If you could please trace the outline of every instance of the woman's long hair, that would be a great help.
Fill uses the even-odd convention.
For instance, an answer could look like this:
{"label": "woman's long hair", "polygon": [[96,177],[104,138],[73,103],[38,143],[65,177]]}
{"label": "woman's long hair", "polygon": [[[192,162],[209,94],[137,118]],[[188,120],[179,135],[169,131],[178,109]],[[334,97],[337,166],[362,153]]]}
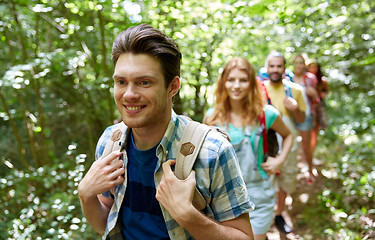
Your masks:
{"label": "woman's long hair", "polygon": [[[317,89],[319,93],[319,96],[321,92],[326,92],[328,91],[326,83],[323,82],[323,80],[324,76],[322,72],[320,63],[317,62],[319,61],[314,60],[310,60],[308,66],[314,65],[314,63],[317,67],[317,69],[318,69],[316,74],[314,73],[317,78],[318,82],[317,83]],[[322,100],[322,97],[321,98]]]}
{"label": "woman's long hair", "polygon": [[225,84],[228,79],[229,73],[234,69],[238,69],[246,73],[250,82],[249,92],[248,93],[241,103],[242,107],[242,126],[255,124],[257,120],[259,115],[262,114],[263,109],[263,105],[265,102],[264,94],[261,91],[258,83],[256,79],[256,75],[255,71],[253,67],[249,61],[241,57],[235,57],[226,64],[221,74],[218,79],[216,93],[215,92],[216,99],[214,111],[212,115],[207,118],[206,124],[210,125],[221,124],[228,125],[230,118],[231,107],[230,102],[229,96],[225,87]]}
{"label": "woman's long hair", "polygon": [[310,60],[309,64],[307,66],[313,65],[314,64],[316,65],[318,70],[316,74],[315,74],[318,80],[318,84],[321,84],[323,75],[321,68],[321,65],[315,60]]}

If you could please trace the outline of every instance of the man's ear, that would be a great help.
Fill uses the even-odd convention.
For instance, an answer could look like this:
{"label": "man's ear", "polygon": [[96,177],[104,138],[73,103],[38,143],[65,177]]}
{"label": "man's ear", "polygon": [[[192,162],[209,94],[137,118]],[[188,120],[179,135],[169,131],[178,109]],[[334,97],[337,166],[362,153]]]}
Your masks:
{"label": "man's ear", "polygon": [[176,75],[170,84],[169,89],[169,98],[173,98],[173,97],[178,91],[180,87],[180,78],[177,76]]}

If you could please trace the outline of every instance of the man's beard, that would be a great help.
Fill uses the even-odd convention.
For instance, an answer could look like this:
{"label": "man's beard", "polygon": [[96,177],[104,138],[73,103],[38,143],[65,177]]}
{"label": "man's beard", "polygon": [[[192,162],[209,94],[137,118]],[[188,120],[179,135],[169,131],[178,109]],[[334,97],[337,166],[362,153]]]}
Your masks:
{"label": "man's beard", "polygon": [[282,81],[283,77],[282,74],[280,75],[276,78],[275,79],[271,77],[272,73],[269,78],[272,82],[277,83],[281,81]]}

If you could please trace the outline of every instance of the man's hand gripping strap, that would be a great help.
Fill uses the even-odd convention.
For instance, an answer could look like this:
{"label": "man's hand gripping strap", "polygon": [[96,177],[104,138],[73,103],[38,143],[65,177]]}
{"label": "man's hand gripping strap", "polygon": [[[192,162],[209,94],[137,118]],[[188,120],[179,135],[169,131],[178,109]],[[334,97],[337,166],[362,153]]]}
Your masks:
{"label": "man's hand gripping strap", "polygon": [[[201,148],[207,134],[211,129],[209,126],[193,121],[189,121],[184,131],[178,146],[178,149],[176,158],[175,173],[176,177],[182,180],[186,179],[192,170],[193,166]],[[206,201],[197,188],[195,188],[194,196],[192,202],[195,208],[199,210],[203,210],[206,206]]]}

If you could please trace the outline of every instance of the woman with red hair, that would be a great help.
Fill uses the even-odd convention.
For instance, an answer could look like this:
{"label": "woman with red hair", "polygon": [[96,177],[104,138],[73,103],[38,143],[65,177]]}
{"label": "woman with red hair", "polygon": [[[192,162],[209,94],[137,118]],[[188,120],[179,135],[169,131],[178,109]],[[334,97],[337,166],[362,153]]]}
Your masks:
{"label": "woman with red hair", "polygon": [[329,90],[328,87],[328,83],[326,78],[322,73],[320,64],[316,61],[314,60],[310,60],[308,65],[307,66],[307,71],[315,75],[317,79],[317,86],[318,96],[320,100],[318,105],[317,106],[316,110],[315,123],[313,130],[312,128],[311,143],[312,151],[314,152],[317,142],[317,137],[319,134],[320,129],[325,129],[327,126],[327,117],[326,106],[324,100]]}
{"label": "woman with red hair", "polygon": [[[252,65],[245,58],[235,57],[226,64],[217,82],[216,96],[216,100],[214,108],[208,110],[205,116],[204,122],[209,125],[215,125],[225,130],[231,139],[231,142],[235,150],[250,199],[255,205],[254,211],[250,213],[250,219],[256,240],[264,240],[269,229],[273,221],[273,216],[275,200],[275,194],[271,181],[272,175],[276,173],[282,165],[292,145],[293,137],[290,131],[282,120],[278,111],[272,106],[265,103],[264,93],[260,88],[256,78],[256,74]],[[265,156],[264,152],[262,135],[264,126],[267,130],[272,129],[278,133],[283,137],[283,142],[281,151],[279,155],[275,157]],[[262,116],[265,120],[265,124],[260,123]]]}

